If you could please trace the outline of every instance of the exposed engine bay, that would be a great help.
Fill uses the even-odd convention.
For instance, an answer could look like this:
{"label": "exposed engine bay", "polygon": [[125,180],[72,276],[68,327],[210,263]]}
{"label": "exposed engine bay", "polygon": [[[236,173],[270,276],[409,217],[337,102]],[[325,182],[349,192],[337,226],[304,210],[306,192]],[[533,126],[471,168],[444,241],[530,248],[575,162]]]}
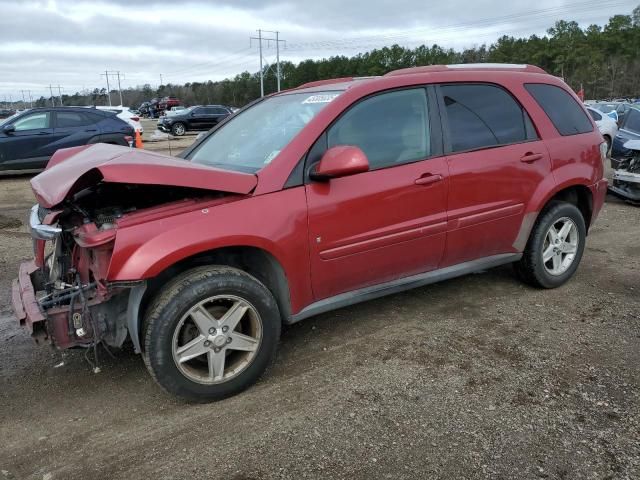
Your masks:
{"label": "exposed engine bay", "polygon": [[51,210],[35,205],[30,221],[33,235],[37,270],[30,274],[40,309],[45,315],[46,321],[32,324],[34,337],[49,340],[59,348],[82,347],[96,349],[97,345],[120,347],[128,337],[127,312],[130,307],[129,297],[131,290],[144,285],[144,280],[128,282],[108,282],[107,275],[119,221],[132,214],[172,205],[191,205],[201,200],[223,197],[224,193],[185,187],[154,185],[135,185],[119,183],[99,183],[81,190]]}
{"label": "exposed engine bay", "polygon": [[640,206],[640,140],[632,140],[625,143],[624,147],[632,152],[631,156],[623,158],[613,159],[611,161],[614,170],[612,181],[609,187],[609,191],[615,195],[626,200],[630,203]]}

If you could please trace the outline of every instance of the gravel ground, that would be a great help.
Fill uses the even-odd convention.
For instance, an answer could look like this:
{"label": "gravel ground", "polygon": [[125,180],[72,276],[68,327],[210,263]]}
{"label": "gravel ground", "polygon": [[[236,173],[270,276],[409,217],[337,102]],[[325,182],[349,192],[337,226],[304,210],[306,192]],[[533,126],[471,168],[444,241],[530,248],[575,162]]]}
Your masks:
{"label": "gravel ground", "polygon": [[18,327],[9,307],[10,283],[21,260],[31,257],[31,244],[22,221],[33,201],[26,178],[0,179],[0,467],[0,479],[193,479],[216,478],[240,480],[277,478],[412,479],[437,478],[548,479],[640,479],[640,243],[640,209],[610,198],[589,238],[582,264],[574,279],[558,290],[542,291],[521,285],[507,266],[314,317],[284,330],[277,363],[260,383],[243,394],[215,404],[193,406],[181,403],[162,393],[146,372],[142,360],[129,349],[117,352],[115,360],[103,355],[102,372],[93,375],[81,352],[66,352],[63,367],[55,368],[63,357],[51,348],[38,346]]}

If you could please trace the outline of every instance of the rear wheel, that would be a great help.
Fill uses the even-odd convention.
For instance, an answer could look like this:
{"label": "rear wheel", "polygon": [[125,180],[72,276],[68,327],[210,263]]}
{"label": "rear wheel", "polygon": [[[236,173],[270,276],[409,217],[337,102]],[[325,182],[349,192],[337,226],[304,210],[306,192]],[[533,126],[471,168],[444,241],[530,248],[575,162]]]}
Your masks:
{"label": "rear wheel", "polygon": [[607,158],[611,158],[612,141],[611,137],[608,135],[604,135],[603,137],[607,145]]}
{"label": "rear wheel", "polygon": [[183,123],[177,122],[179,123],[176,123],[172,126],[171,131],[174,136],[182,136],[184,135],[186,131],[186,127]]}
{"label": "rear wheel", "polygon": [[584,251],[586,236],[586,229],[584,219],[581,212],[575,205],[562,202],[554,202],[543,212],[534,227],[521,260],[515,264],[516,271],[525,282],[538,287],[547,288],[555,288],[562,285],[571,278],[577,269]]}
{"label": "rear wheel", "polygon": [[280,333],[280,317],[276,302],[269,290],[255,278],[237,269],[226,267],[206,267],[188,271],[160,292],[149,309],[145,321],[145,362],[154,379],[168,392],[191,401],[213,401],[233,395],[254,384],[267,368],[274,357]]}

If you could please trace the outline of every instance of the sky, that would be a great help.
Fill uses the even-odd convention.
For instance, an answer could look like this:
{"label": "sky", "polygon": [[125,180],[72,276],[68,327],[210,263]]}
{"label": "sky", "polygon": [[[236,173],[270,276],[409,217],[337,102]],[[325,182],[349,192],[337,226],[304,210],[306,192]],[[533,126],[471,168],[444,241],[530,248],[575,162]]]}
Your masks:
{"label": "sky", "polygon": [[[250,40],[260,29],[279,32],[281,59],[296,62],[309,58],[320,58],[336,55],[351,55],[396,43],[408,47],[437,43],[443,47],[460,49],[490,43],[503,35],[524,36],[543,33],[558,19],[577,20],[583,27],[593,23],[603,25],[614,14],[630,14],[639,0],[477,0],[473,1],[451,0],[440,2],[417,0],[223,0],[216,1],[191,0],[0,0],[0,102],[22,99],[21,90],[30,90],[33,97],[49,96],[49,85],[53,85],[53,93],[71,94],[81,90],[106,87],[104,70],[121,72],[121,88],[148,83],[155,87],[160,84],[223,79],[245,71],[256,72],[259,68],[258,43]],[[275,42],[263,43],[265,62],[276,62]],[[116,76],[110,76],[111,88],[116,82]]]}

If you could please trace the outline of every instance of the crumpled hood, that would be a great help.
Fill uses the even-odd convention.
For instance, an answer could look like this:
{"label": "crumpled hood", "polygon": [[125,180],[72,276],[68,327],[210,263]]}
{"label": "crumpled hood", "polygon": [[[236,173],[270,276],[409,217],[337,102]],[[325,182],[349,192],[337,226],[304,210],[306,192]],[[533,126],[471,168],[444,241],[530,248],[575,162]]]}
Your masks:
{"label": "crumpled hood", "polygon": [[218,169],[197,164],[165,155],[114,145],[96,144],[92,145],[58,150],[50,160],[46,170],[31,180],[31,185],[39,204],[46,208],[52,208],[78,191],[100,182],[157,185],[186,187],[241,194],[249,194],[257,185],[257,177],[251,174]]}

